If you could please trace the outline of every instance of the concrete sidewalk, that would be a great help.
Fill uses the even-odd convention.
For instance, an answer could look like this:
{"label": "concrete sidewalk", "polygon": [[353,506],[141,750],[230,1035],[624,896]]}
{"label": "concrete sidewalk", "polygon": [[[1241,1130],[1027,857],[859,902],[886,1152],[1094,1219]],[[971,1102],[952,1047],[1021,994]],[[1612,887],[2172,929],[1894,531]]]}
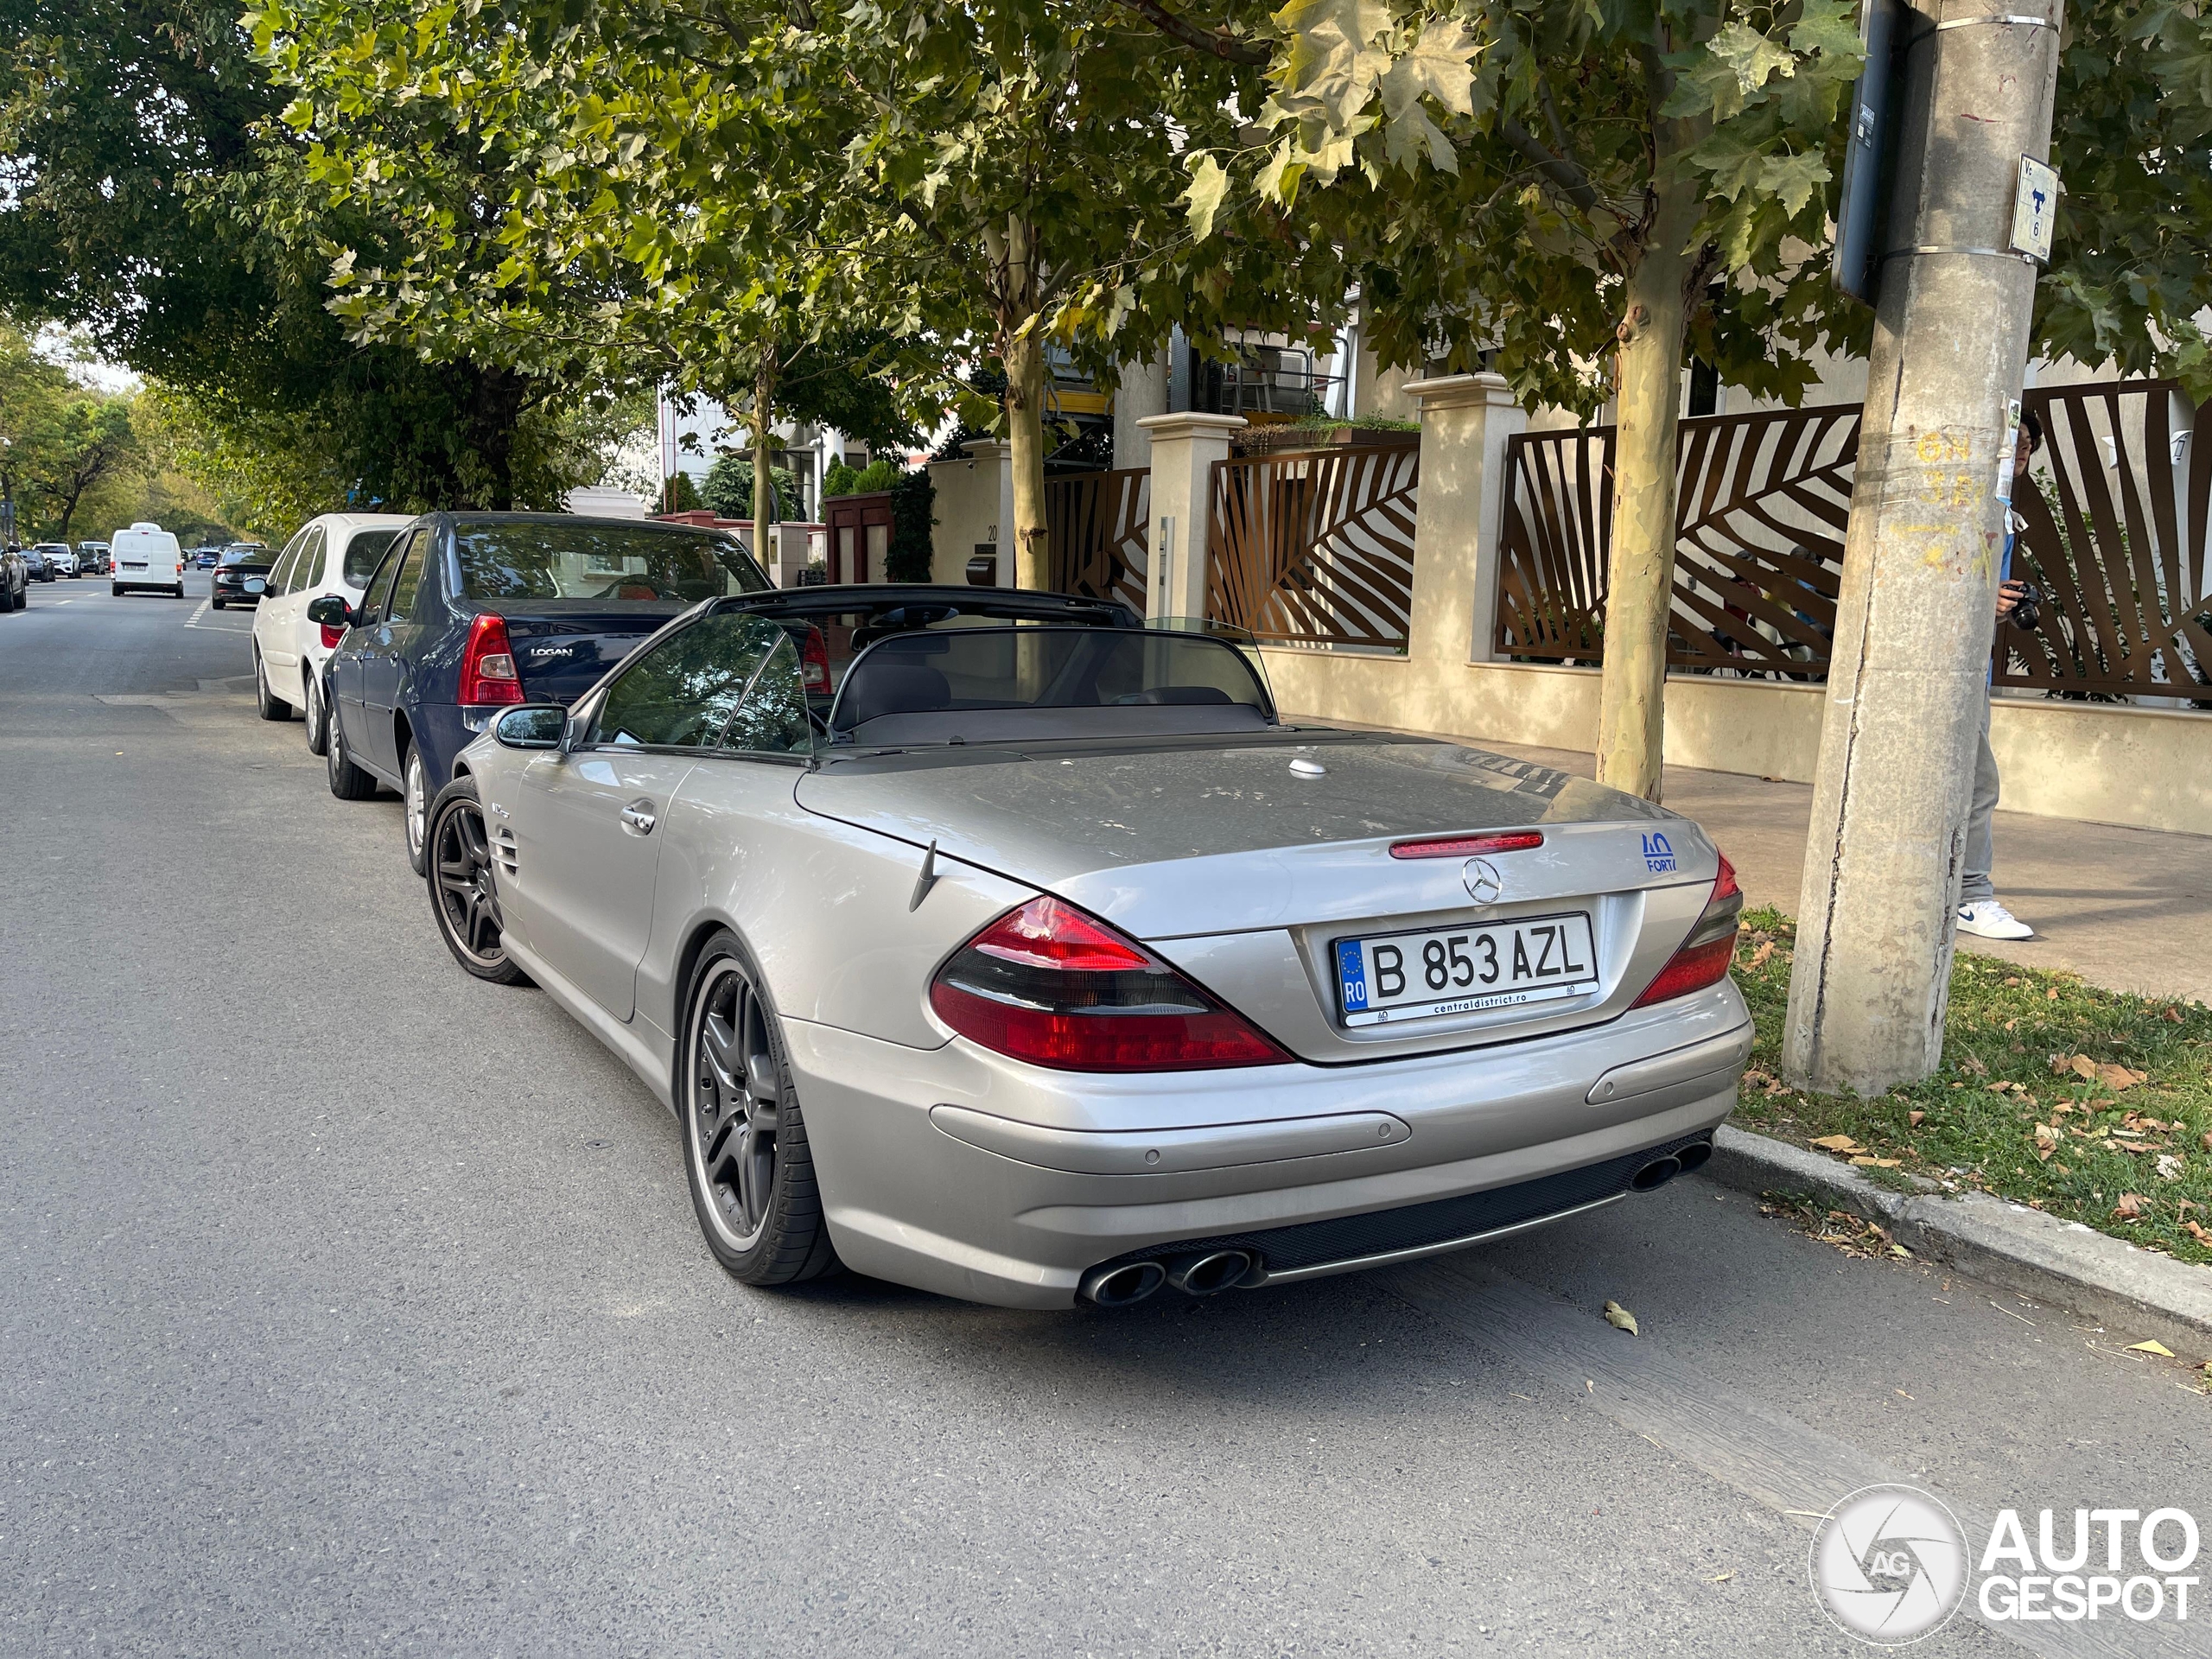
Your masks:
{"label": "concrete sidewalk", "polygon": [[[2212,1003],[2212,837],[2164,833],[1999,810],[1995,818],[1995,882],[2000,900],[2037,931],[2037,938],[2014,944],[1961,938],[1961,945],[2039,968],[2074,969],[2094,985]],[[1663,776],[1663,804],[1705,826],[1735,865],[1749,903],[1798,912],[1812,786],[1669,766]],[[1586,777],[1594,775],[1589,753],[1472,739],[1455,740]]]}

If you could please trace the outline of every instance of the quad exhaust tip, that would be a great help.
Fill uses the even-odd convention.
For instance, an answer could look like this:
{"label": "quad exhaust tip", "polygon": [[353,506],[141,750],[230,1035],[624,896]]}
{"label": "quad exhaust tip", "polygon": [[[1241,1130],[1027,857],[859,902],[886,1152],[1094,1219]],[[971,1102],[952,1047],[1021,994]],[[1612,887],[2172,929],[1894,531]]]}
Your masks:
{"label": "quad exhaust tip", "polygon": [[1082,1276],[1077,1294],[1101,1307],[1117,1308],[1140,1303],[1166,1285],[1192,1297],[1211,1296],[1237,1285],[1249,1274],[1255,1262],[1251,1251],[1227,1249],[1185,1255],[1166,1263],[1151,1260],[1094,1268]]}
{"label": "quad exhaust tip", "polygon": [[1675,1154],[1656,1159],[1639,1168],[1630,1181],[1630,1189],[1640,1193],[1651,1192],[1664,1185],[1676,1175],[1699,1167],[1709,1160],[1713,1149],[1709,1142],[1692,1142],[1678,1149]]}

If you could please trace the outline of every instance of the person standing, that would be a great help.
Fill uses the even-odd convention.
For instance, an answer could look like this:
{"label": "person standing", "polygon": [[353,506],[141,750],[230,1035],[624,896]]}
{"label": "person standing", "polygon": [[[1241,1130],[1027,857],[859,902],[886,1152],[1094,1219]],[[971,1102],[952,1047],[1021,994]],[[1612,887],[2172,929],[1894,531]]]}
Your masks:
{"label": "person standing", "polygon": [[[1963,874],[1956,920],[1958,932],[1990,939],[2018,940],[2034,938],[2034,929],[2013,915],[1996,897],[1993,879],[1993,813],[1999,800],[1999,775],[1990,741],[1990,705],[1986,693],[1982,703],[1975,774],[1963,853]],[[2012,563],[2018,536],[2025,521],[2012,508],[2008,499],[1996,613],[1999,631],[2011,620],[2024,594],[2025,583],[2012,577]],[[2013,488],[2018,488],[2044,435],[2034,412],[2023,411],[2012,461]]]}

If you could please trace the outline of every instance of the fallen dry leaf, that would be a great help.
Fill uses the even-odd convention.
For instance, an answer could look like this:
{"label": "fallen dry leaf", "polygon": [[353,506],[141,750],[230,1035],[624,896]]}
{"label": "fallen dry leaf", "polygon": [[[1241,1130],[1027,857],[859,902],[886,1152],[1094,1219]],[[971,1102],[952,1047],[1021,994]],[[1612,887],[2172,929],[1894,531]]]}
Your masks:
{"label": "fallen dry leaf", "polygon": [[2201,1243],[2212,1247],[2212,1231],[2194,1220],[2183,1220],[2181,1226]]}
{"label": "fallen dry leaf", "polygon": [[1759,945],[1751,957],[1749,966],[1755,969],[1764,966],[1773,955],[1776,948],[1773,941],[1770,940]]}
{"label": "fallen dry leaf", "polygon": [[1909,1126],[1916,1128],[1921,1125],[1925,1119],[1926,1114],[1924,1110],[1915,1109],[1908,1112]]}
{"label": "fallen dry leaf", "polygon": [[2047,1160],[2056,1149],[2061,1141],[2058,1131],[2050,1125],[2039,1122],[2033,1125],[2033,1135],[2038,1156]]}
{"label": "fallen dry leaf", "polygon": [[1641,1334],[1635,1316],[1615,1301],[1608,1300],[1604,1306],[1603,1315],[1608,1324],[1633,1336]]}
{"label": "fallen dry leaf", "polygon": [[2008,976],[2004,980],[2004,984],[2008,987],[2020,986],[2024,982],[2020,976]]}
{"label": "fallen dry leaf", "polygon": [[2059,999],[2059,993],[2057,988],[2054,987],[2046,990],[2046,1001],[2056,1001]]}
{"label": "fallen dry leaf", "polygon": [[2179,1179],[2183,1173],[2180,1159],[2171,1153],[2160,1153],[2156,1155],[2156,1172],[2159,1179],[2169,1181]]}
{"label": "fallen dry leaf", "polygon": [[1809,1144],[1814,1147],[1836,1152],[1857,1151],[1857,1144],[1852,1136],[1847,1134],[1839,1134],[1814,1139]]}
{"label": "fallen dry leaf", "polygon": [[2086,1081],[2096,1081],[2098,1070],[2097,1063],[2088,1056],[2078,1053],[2070,1057],[2067,1063],[2069,1069]]}
{"label": "fallen dry leaf", "polygon": [[1985,1084],[1986,1091],[1999,1093],[2009,1092],[2013,1086],[2009,1083],[2003,1080]]}
{"label": "fallen dry leaf", "polygon": [[1706,1582],[1715,1584],[1724,1583],[1731,1580],[1734,1575],[1732,1569],[1707,1579]]}
{"label": "fallen dry leaf", "polygon": [[1899,1258],[1910,1259],[1912,1253],[1908,1248],[1898,1243],[1891,1243],[1889,1247],[1890,1254]]}
{"label": "fallen dry leaf", "polygon": [[2118,1218],[2133,1219],[2140,1217],[2145,1200],[2139,1193],[2122,1192],[2112,1212]]}
{"label": "fallen dry leaf", "polygon": [[2116,1093],[2147,1081],[2147,1074],[2115,1063],[2101,1063],[2094,1067],[2096,1077]]}
{"label": "fallen dry leaf", "polygon": [[2206,1152],[2212,1152],[2212,1131],[2208,1131],[2202,1136],[2201,1144]]}
{"label": "fallen dry leaf", "polygon": [[1862,1154],[1852,1157],[1849,1161],[1854,1166],[1865,1167],[1869,1166],[1886,1168],[1895,1168],[1900,1166],[1901,1160],[1894,1158],[1885,1158]]}
{"label": "fallen dry leaf", "polygon": [[2173,1352],[2154,1338],[2128,1345],[2127,1351],[2138,1351],[2170,1358],[2174,1357]]}

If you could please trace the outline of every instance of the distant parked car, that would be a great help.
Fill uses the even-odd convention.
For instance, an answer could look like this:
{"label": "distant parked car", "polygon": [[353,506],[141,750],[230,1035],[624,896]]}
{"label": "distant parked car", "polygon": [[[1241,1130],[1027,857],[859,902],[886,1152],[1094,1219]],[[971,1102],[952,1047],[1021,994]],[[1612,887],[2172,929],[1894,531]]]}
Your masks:
{"label": "distant parked car", "polygon": [[80,569],[86,574],[97,576],[111,574],[111,550],[108,543],[89,540],[79,543],[78,548]]}
{"label": "distant parked car", "polygon": [[24,608],[27,605],[28,570],[21,550],[13,545],[0,549],[0,613]]}
{"label": "distant parked car", "polygon": [[194,551],[191,561],[197,569],[212,569],[219,562],[224,550],[221,546],[214,544],[204,544]]}
{"label": "distant parked car", "polygon": [[258,603],[276,559],[264,543],[239,543],[226,550],[218,563],[213,581],[212,608],[219,612],[232,603]]}
{"label": "distant parked car", "polygon": [[54,571],[43,547],[34,545],[22,549],[22,555],[29,580],[49,582],[56,579]]}
{"label": "distant parked car", "polygon": [[305,715],[310,753],[322,754],[327,736],[326,707],[322,695],[322,668],[344,632],[343,626],[325,626],[307,620],[308,605],[324,594],[339,596],[349,606],[359,606],[371,576],[398,531],[412,521],[405,515],[325,514],[311,520],[287,543],[268,579],[252,629],[257,705],[263,719],[289,720],[296,709]]}
{"label": "distant parked car", "polygon": [[330,713],[326,760],[332,793],[346,800],[368,798],[380,782],[401,791],[410,863],[422,872],[427,803],[453,776],[454,759],[504,706],[527,701],[564,703],[580,695],[670,619],[702,600],[768,590],[772,584],[741,543],[725,532],[699,527],[559,514],[432,514],[413,520],[379,565],[358,608],[333,593],[309,603],[308,620],[348,629],[326,668],[324,689]]}
{"label": "distant parked car", "polygon": [[36,550],[45,556],[50,573],[49,580],[60,577],[73,579],[79,575],[77,556],[67,543],[37,543]]}
{"label": "distant parked car", "polygon": [[156,588],[181,600],[184,595],[183,573],[186,563],[175,536],[151,522],[140,522],[114,534],[112,543],[111,594],[118,597],[133,588]]}

